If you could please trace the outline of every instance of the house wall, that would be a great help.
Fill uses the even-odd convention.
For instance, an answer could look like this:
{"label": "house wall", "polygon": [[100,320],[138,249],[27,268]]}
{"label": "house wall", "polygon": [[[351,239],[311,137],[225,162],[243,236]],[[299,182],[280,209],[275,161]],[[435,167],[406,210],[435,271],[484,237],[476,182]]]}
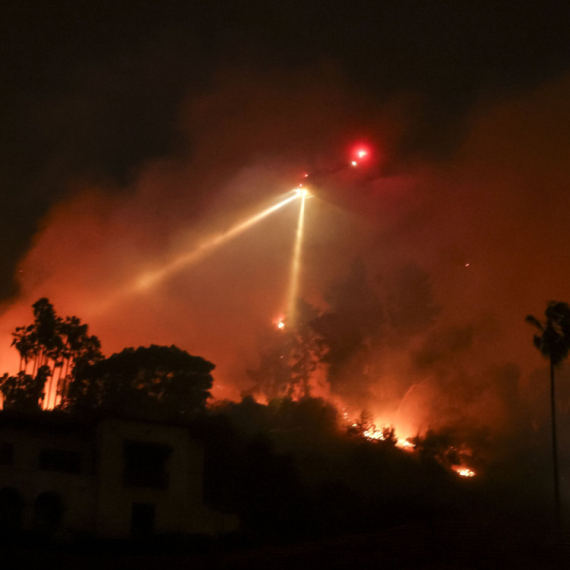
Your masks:
{"label": "house wall", "polygon": [[[99,425],[97,437],[99,451],[97,461],[98,482],[97,495],[98,500],[97,533],[103,536],[117,536],[129,534],[131,527],[131,518],[134,504],[152,505],[155,509],[155,531],[159,533],[168,532],[188,532],[196,525],[190,520],[202,501],[203,458],[201,444],[190,440],[187,430],[158,424],[105,420]],[[165,469],[169,480],[165,489],[130,486],[124,482],[125,459],[124,445],[129,441],[169,446],[171,450]]]}
{"label": "house wall", "polygon": [[[95,493],[94,450],[88,439],[76,433],[55,432],[34,427],[25,428],[3,427],[0,432],[0,441],[13,445],[13,464],[0,466],[0,488],[11,487],[19,491],[24,501],[23,528],[33,528],[37,521],[34,521],[34,503],[42,493],[55,492],[60,496],[63,504],[63,528],[71,528],[75,531],[93,532],[95,528]],[[40,469],[40,455],[42,451],[52,449],[72,451],[80,454],[81,466],[78,473],[68,473]]]}
{"label": "house wall", "polygon": [[[61,499],[64,510],[59,532],[74,534],[84,532],[104,537],[125,538],[133,533],[133,512],[151,511],[148,531],[158,533],[202,533],[213,534],[238,530],[238,520],[235,516],[223,514],[208,508],[203,502],[203,448],[201,443],[191,439],[187,429],[163,424],[115,419],[103,419],[95,425],[86,426],[36,422],[0,422],[0,443],[13,445],[13,458],[9,465],[0,465],[0,489],[15,488],[24,500],[22,523],[24,529],[38,527],[37,509],[33,507],[41,493],[56,493]],[[127,470],[125,447],[127,443],[168,449],[169,453],[164,465],[165,485],[133,484],[125,474]],[[80,466],[76,472],[48,469],[41,462],[42,450],[55,450],[79,454]]]}

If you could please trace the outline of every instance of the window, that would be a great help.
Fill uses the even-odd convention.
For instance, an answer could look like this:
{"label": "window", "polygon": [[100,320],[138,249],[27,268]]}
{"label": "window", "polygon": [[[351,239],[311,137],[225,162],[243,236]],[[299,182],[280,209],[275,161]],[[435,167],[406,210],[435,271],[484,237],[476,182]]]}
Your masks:
{"label": "window", "polygon": [[6,442],[0,442],[0,465],[9,465],[13,464],[14,456],[14,445]]}
{"label": "window", "polygon": [[40,451],[39,470],[53,471],[65,473],[80,473],[81,469],[81,454],[76,451],[61,449],[53,449],[43,449]]}
{"label": "window", "polygon": [[152,488],[157,489],[164,489],[168,488],[169,480],[166,468],[168,459],[172,450],[170,446],[145,442],[126,441],[124,445],[125,468],[124,471],[124,484],[128,486]]}

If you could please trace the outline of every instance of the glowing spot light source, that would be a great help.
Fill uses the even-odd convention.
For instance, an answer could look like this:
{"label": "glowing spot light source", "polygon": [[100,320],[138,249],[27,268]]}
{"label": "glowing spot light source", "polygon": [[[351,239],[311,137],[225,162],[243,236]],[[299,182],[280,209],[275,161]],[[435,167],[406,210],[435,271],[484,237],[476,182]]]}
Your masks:
{"label": "glowing spot light source", "polygon": [[352,159],[350,163],[352,167],[360,166],[361,162],[367,160],[370,156],[370,151],[364,147],[360,146],[352,150]]}
{"label": "glowing spot light source", "polygon": [[282,320],[281,320],[279,320],[277,324],[277,328],[282,330],[283,328],[284,330],[285,324]]}

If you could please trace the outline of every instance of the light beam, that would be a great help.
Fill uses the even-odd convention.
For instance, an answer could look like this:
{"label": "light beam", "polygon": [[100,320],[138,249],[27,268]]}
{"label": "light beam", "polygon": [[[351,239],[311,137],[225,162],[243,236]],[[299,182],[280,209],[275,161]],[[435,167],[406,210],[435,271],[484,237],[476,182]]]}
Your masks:
{"label": "light beam", "polygon": [[305,203],[309,194],[305,189],[298,194],[301,198],[301,202],[297,227],[291,270],[291,277],[287,307],[287,318],[289,323],[294,323],[296,319],[296,308],[299,285],[301,254],[301,249],[303,238]]}
{"label": "light beam", "polygon": [[96,309],[92,311],[92,315],[106,312],[112,308],[117,302],[134,293],[148,290],[162,280],[188,266],[198,262],[214,251],[218,247],[239,236],[248,229],[285,205],[302,196],[293,190],[292,193],[276,204],[251,217],[244,221],[236,224],[227,230],[202,242],[191,251],[182,254],[157,269],[142,274],[113,295],[107,297],[105,301],[99,302]]}
{"label": "light beam", "polygon": [[240,235],[248,229],[288,203],[300,196],[296,193],[290,196],[276,204],[242,222],[235,225],[226,231],[207,240],[198,245],[195,249],[188,253],[184,253],[159,269],[145,274],[139,277],[134,285],[134,289],[145,289],[154,285],[159,281],[189,265],[196,263],[205,257],[215,249]]}

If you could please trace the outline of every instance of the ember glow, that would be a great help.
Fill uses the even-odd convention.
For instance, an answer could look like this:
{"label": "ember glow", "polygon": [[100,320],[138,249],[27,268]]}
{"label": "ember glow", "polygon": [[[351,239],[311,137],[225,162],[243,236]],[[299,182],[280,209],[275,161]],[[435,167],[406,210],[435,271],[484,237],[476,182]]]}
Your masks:
{"label": "ember glow", "polygon": [[363,436],[368,440],[385,441],[391,437],[395,439],[395,445],[403,449],[412,450],[414,449],[414,445],[407,439],[397,437],[395,430],[389,426],[377,428],[375,426],[363,432]]}
{"label": "ember glow", "polygon": [[465,477],[469,477],[467,478],[473,477],[477,474],[470,468],[458,466],[460,467],[454,467],[454,471],[460,476]]}

